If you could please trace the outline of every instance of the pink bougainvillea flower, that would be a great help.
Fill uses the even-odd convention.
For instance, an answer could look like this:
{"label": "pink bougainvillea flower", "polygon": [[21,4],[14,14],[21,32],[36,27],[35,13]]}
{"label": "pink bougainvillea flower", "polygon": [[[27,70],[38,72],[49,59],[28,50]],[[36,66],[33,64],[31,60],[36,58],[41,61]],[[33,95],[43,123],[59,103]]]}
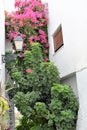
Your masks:
{"label": "pink bougainvillea flower", "polygon": [[40,19],[42,18],[42,13],[38,12],[37,10],[35,13],[37,18],[41,18]]}
{"label": "pink bougainvillea flower", "polygon": [[29,41],[33,41],[33,36],[32,36],[27,40]]}
{"label": "pink bougainvillea flower", "polygon": [[49,52],[50,51],[46,49],[45,52],[45,54],[48,54]]}
{"label": "pink bougainvillea flower", "polygon": [[43,59],[43,62],[47,62],[49,59],[47,57]]}
{"label": "pink bougainvillea flower", "polygon": [[31,41],[30,40],[30,45],[33,45],[35,43]]}
{"label": "pink bougainvillea flower", "polygon": [[9,25],[9,23],[7,22],[5,22],[5,25]]}
{"label": "pink bougainvillea flower", "polygon": [[43,42],[43,44],[47,42],[46,35],[44,31],[40,29],[39,31],[39,35],[41,42],[42,44]]}
{"label": "pink bougainvillea flower", "polygon": [[44,35],[40,35],[39,38],[40,36],[41,43],[43,43],[43,44],[47,42],[46,36]]}
{"label": "pink bougainvillea flower", "polygon": [[40,40],[40,37],[38,36],[31,36],[28,41],[30,44],[34,44],[32,43]]}
{"label": "pink bougainvillea flower", "polygon": [[20,0],[15,0],[15,7],[18,7],[20,3]]}
{"label": "pink bougainvillea flower", "polygon": [[[19,32],[21,36],[27,44],[29,42],[30,45],[34,44],[34,42],[40,42],[45,50],[47,49],[48,51],[49,45],[47,43],[48,39],[47,38],[46,32],[43,29],[44,26],[47,25],[48,18],[47,14],[48,14],[47,10],[48,11],[47,7],[48,5],[43,4],[41,0],[15,0],[15,4],[16,10],[14,12],[10,13],[5,12],[6,18],[6,26],[8,26],[6,33],[7,37],[9,37],[10,40],[12,40],[16,37],[18,32]],[[28,50],[29,48],[28,49],[25,43],[24,45],[24,50]],[[45,55],[49,52],[43,50],[45,54]],[[27,38],[30,37],[29,39]]]}
{"label": "pink bougainvillea flower", "polygon": [[39,32],[40,36],[41,35],[47,36],[46,35],[44,31],[40,29]]}
{"label": "pink bougainvillea flower", "polygon": [[23,43],[23,47],[26,47],[26,43]]}
{"label": "pink bougainvillea flower", "polygon": [[25,46],[24,50],[28,50],[27,46],[26,48]]}
{"label": "pink bougainvillea flower", "polygon": [[25,71],[27,72],[25,73],[32,73],[34,71],[32,69],[28,68],[27,67]]}
{"label": "pink bougainvillea flower", "polygon": [[23,39],[27,36],[25,34],[21,34],[21,36]]}
{"label": "pink bougainvillea flower", "polygon": [[45,44],[47,40],[45,39],[40,41],[42,42],[40,43]]}
{"label": "pink bougainvillea flower", "polygon": [[17,37],[17,33],[13,31],[10,31],[8,35],[8,37],[12,38],[16,38]]}
{"label": "pink bougainvillea flower", "polygon": [[23,58],[24,58],[25,54],[23,52],[20,57]]}
{"label": "pink bougainvillea flower", "polygon": [[49,48],[49,44],[46,44],[45,47],[48,48]]}
{"label": "pink bougainvillea flower", "polygon": [[40,40],[39,36],[35,36],[33,37],[34,41],[39,41]]}
{"label": "pink bougainvillea flower", "polygon": [[45,35],[41,35],[39,36],[41,40],[44,39],[46,39],[46,36]]}
{"label": "pink bougainvillea flower", "polygon": [[19,23],[20,25],[18,26],[23,27],[23,21],[21,19]]}

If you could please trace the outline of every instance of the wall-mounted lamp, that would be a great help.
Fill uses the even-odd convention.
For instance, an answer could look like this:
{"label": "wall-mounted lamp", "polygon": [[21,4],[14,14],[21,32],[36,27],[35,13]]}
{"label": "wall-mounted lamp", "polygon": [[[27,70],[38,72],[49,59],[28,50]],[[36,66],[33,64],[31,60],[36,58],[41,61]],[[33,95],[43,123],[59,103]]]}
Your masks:
{"label": "wall-mounted lamp", "polygon": [[21,36],[20,35],[19,33],[15,39],[14,37],[14,42],[17,53],[18,52],[22,51],[23,47],[23,40]]}
{"label": "wall-mounted lamp", "polygon": [[[15,39],[14,37],[14,40],[15,48],[17,52],[21,52],[23,48],[23,40],[21,36],[20,35],[19,33]],[[1,55],[2,61],[2,63],[5,63],[6,62],[6,57],[3,53],[3,55]],[[11,55],[8,57],[7,58],[12,59],[14,57],[13,55],[15,54]],[[11,58],[11,57],[12,57],[12,58]]]}

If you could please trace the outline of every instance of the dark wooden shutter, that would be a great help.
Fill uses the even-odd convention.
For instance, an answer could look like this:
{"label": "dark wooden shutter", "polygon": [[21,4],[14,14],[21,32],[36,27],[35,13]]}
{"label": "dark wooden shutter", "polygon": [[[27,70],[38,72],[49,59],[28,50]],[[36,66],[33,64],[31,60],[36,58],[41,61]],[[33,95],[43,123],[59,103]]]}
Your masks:
{"label": "dark wooden shutter", "polygon": [[56,31],[53,36],[54,46],[55,53],[63,44],[63,40],[62,29],[61,24],[58,29]]}

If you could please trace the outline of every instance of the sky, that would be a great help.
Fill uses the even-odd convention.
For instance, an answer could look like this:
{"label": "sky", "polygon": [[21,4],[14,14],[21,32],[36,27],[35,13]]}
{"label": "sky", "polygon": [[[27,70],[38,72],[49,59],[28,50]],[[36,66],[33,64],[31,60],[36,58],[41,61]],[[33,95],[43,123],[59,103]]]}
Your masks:
{"label": "sky", "polygon": [[8,10],[6,11],[10,12],[14,10],[14,4],[15,0],[4,0],[4,4],[5,10]]}

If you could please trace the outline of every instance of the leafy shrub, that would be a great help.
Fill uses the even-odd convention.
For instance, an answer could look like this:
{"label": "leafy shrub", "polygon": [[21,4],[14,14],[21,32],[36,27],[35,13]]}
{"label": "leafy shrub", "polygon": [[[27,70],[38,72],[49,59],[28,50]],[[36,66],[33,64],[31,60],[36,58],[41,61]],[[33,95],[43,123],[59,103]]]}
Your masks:
{"label": "leafy shrub", "polygon": [[[15,103],[18,107],[21,112],[27,120],[29,120],[28,124],[28,128],[31,130],[35,130],[40,129],[45,130],[43,129],[54,130],[75,130],[76,126],[77,117],[78,109],[78,102],[74,95],[72,90],[71,87],[64,85],[56,84],[55,83],[51,89],[51,98],[49,98],[50,102],[50,103],[47,104],[46,102],[40,102],[40,92],[35,92],[33,91],[30,93],[25,94],[21,93],[17,93],[17,95],[15,97]],[[21,125],[25,126],[22,124],[21,124]],[[19,103],[20,101],[20,105]],[[22,128],[20,129],[22,130]]]}
{"label": "leafy shrub", "polygon": [[77,117],[78,111],[78,102],[71,88],[71,87],[64,85],[58,84],[54,84],[52,88],[51,89],[51,98],[52,96],[51,103],[49,105],[51,112],[54,117],[52,121],[54,121],[56,126],[59,130],[75,130],[76,126]]}
{"label": "leafy shrub", "polygon": [[[22,76],[20,72],[21,68],[20,67],[19,72],[14,72],[10,75],[14,75],[12,77],[16,82],[16,86],[18,83],[18,87],[15,89],[10,91],[9,95],[12,95],[12,94],[15,90],[15,96],[13,95],[15,103],[15,104],[18,109],[22,114],[24,116],[23,119],[26,123],[26,130],[28,129],[33,130],[42,129],[42,130],[46,129],[51,130],[58,130],[56,129],[63,130],[75,130],[77,117],[78,107],[78,102],[74,95],[72,90],[71,87],[65,85],[61,85],[60,82],[59,73],[57,67],[51,62],[43,62],[42,59],[42,54],[39,43],[34,43],[34,44],[31,48],[31,50],[26,52],[24,60],[24,67],[26,68],[27,66],[27,70],[23,68],[22,74]],[[23,124],[21,124],[17,129],[21,128],[21,130],[24,129],[25,125]],[[37,55],[37,58],[34,56]],[[37,49],[38,51],[35,50]],[[36,65],[33,64],[35,63]],[[28,120],[29,122],[26,121]]]}

